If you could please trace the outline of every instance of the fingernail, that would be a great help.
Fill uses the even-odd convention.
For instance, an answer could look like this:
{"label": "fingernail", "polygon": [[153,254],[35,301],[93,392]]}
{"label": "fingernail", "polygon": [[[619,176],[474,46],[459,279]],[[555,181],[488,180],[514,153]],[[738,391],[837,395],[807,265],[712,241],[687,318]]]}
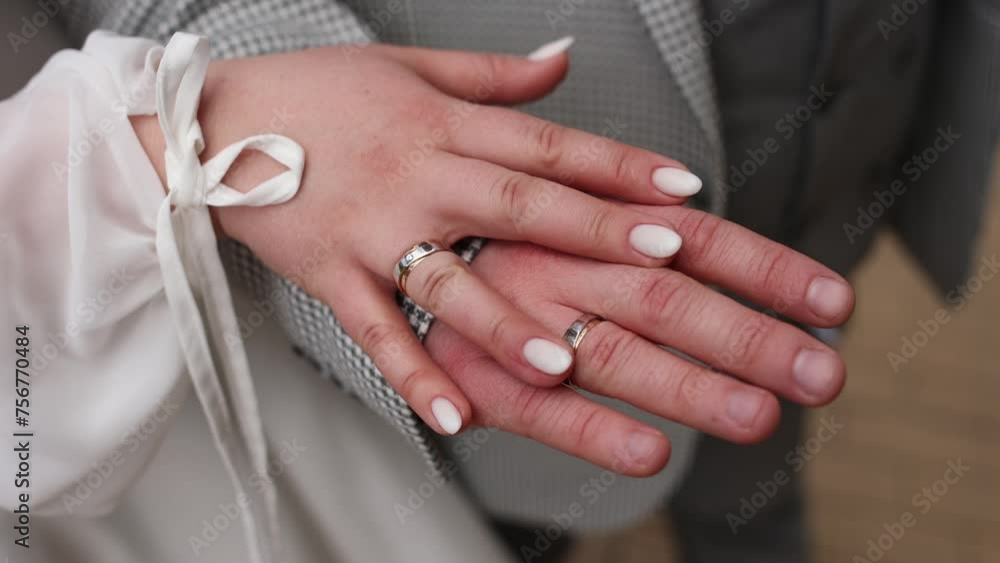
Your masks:
{"label": "fingernail", "polygon": [[729,396],[727,407],[727,416],[740,426],[747,428],[751,427],[756,419],[762,407],[763,401],[762,393],[745,390],[737,390]]}
{"label": "fingernail", "polygon": [[431,406],[432,413],[438,423],[447,434],[453,435],[461,429],[462,425],[462,418],[460,412],[451,401],[443,397],[438,397],[432,400]]}
{"label": "fingernail", "polygon": [[573,44],[575,40],[573,36],[567,36],[543,45],[527,56],[528,60],[541,61],[554,57],[564,52]]}
{"label": "fingernail", "polygon": [[652,181],[655,187],[662,192],[668,195],[679,197],[689,197],[699,192],[703,185],[702,180],[697,176],[687,171],[678,168],[662,167],[654,170],[652,177]]}
{"label": "fingernail", "polygon": [[566,372],[572,362],[572,355],[563,347],[553,342],[539,338],[534,338],[527,341],[523,348],[523,354],[526,361],[536,369],[550,375],[560,375]]}
{"label": "fingernail", "polygon": [[794,362],[793,369],[794,378],[800,389],[810,396],[819,397],[826,397],[835,385],[835,379],[838,368],[838,360],[832,352],[812,349],[803,349],[798,354]]}
{"label": "fingernail", "polygon": [[679,235],[671,229],[659,225],[647,224],[642,224],[633,228],[629,235],[630,245],[637,251],[647,256],[655,258],[664,258],[672,256],[681,248],[682,241]]}
{"label": "fingernail", "polygon": [[643,465],[647,463],[656,456],[663,443],[663,439],[660,435],[644,430],[637,430],[632,433],[627,440],[626,445],[626,451],[632,463]]}
{"label": "fingernail", "polygon": [[827,277],[818,277],[812,282],[807,291],[806,299],[808,307],[815,315],[824,319],[835,319],[842,316],[850,305],[850,289],[846,283]]}

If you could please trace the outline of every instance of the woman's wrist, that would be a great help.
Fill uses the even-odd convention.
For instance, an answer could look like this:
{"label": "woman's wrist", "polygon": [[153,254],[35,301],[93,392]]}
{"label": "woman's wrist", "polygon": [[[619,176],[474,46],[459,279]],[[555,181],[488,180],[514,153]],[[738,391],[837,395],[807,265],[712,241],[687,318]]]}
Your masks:
{"label": "woman's wrist", "polygon": [[[265,129],[255,129],[255,115],[248,115],[232,105],[233,99],[239,99],[241,85],[232,76],[233,61],[220,60],[210,63],[201,95],[198,116],[206,148],[199,157],[203,163],[226,146],[247,136],[265,132]],[[228,186],[240,191],[244,191],[281,172],[284,167],[258,151],[247,151],[241,155],[231,167],[224,180]],[[158,120],[158,115],[130,115],[130,121],[141,144],[156,172],[165,191],[169,191],[166,175],[165,160],[166,145]],[[253,210],[236,207],[208,207],[218,236],[238,238],[239,226]],[[241,60],[241,64],[247,64],[249,60]],[[261,109],[265,115],[271,112]]]}

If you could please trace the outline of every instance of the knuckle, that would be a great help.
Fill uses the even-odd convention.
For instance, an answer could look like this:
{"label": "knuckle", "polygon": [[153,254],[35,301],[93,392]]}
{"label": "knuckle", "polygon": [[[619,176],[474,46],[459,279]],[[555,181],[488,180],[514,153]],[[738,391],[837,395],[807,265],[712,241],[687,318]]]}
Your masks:
{"label": "knuckle", "polygon": [[603,384],[611,375],[620,372],[638,341],[631,332],[623,330],[599,330],[595,328],[588,336],[588,341],[579,352],[583,357],[581,358],[589,368],[587,372],[593,372],[596,376],[593,381],[587,381],[587,387],[596,392],[605,392]]}
{"label": "knuckle", "polygon": [[763,293],[777,293],[787,277],[790,270],[793,255],[790,251],[782,247],[776,246],[759,250],[759,258],[756,262],[754,275],[750,276],[750,281],[757,291]]}
{"label": "knuckle", "polygon": [[693,263],[704,264],[709,267],[724,252],[728,251],[726,241],[721,241],[724,222],[721,218],[711,214],[699,211],[687,214],[678,224],[678,229],[684,240],[684,247],[678,258]]}
{"label": "knuckle", "polygon": [[359,344],[372,358],[376,359],[380,357],[385,350],[389,346],[398,339],[398,330],[388,322],[374,322],[369,324],[362,330]]}
{"label": "knuckle", "polygon": [[671,398],[672,410],[679,415],[689,412],[698,406],[698,399],[707,389],[711,382],[708,375],[689,362],[684,362],[673,368],[667,377],[658,378],[664,387],[659,394]]}
{"label": "knuckle", "polygon": [[[662,270],[651,273],[645,281],[641,282],[638,297],[638,304],[643,322],[652,325],[659,324],[668,319],[678,316],[677,311],[681,306],[677,303],[685,303],[690,295],[685,278],[667,271]],[[674,314],[670,314],[673,310]]]}
{"label": "knuckle", "polygon": [[536,128],[534,133],[536,146],[536,151],[537,157],[542,165],[548,170],[556,169],[563,160],[563,156],[564,148],[563,141],[565,134],[560,126],[548,121],[542,121]]}
{"label": "knuckle", "polygon": [[460,285],[461,276],[465,273],[465,263],[451,263],[440,267],[430,273],[421,289],[427,309],[431,312],[437,314],[443,307],[456,299]]}
{"label": "knuckle", "polygon": [[591,407],[583,409],[574,409],[574,412],[569,415],[570,421],[567,431],[572,444],[572,451],[577,452],[584,451],[591,444],[595,443],[600,433],[602,428],[606,427],[606,415],[600,409]]}
{"label": "knuckle", "polygon": [[609,165],[614,171],[613,179],[616,185],[623,186],[631,186],[637,183],[637,174],[633,162],[630,151],[624,146],[612,143],[609,149]]}
{"label": "knuckle", "polygon": [[545,427],[553,414],[549,406],[549,399],[551,395],[542,388],[531,386],[524,386],[518,391],[514,401],[514,410],[516,414],[519,426],[530,436],[537,435],[534,429]]}
{"label": "knuckle", "polygon": [[725,354],[716,357],[731,365],[724,365],[718,366],[724,369],[736,371],[745,371],[755,363],[761,355],[765,344],[778,325],[778,321],[766,315],[759,313],[753,313],[747,317],[745,322],[734,325],[725,341],[728,347]]}
{"label": "knuckle", "polygon": [[612,204],[606,203],[599,203],[591,213],[587,214],[583,225],[585,240],[589,241],[589,245],[597,246],[602,245],[609,240],[615,223],[615,218],[617,210]]}
{"label": "knuckle", "polygon": [[500,312],[490,320],[488,333],[490,342],[497,343],[504,343],[506,336],[510,333],[511,321],[512,323],[511,315],[507,312]]}
{"label": "knuckle", "polygon": [[400,378],[393,385],[401,397],[408,401],[415,396],[416,390],[420,382],[425,380],[431,375],[428,370],[422,367],[418,367],[408,371]]}
{"label": "knuckle", "polygon": [[478,78],[492,82],[505,75],[510,63],[509,59],[503,56],[493,53],[484,53],[478,59],[478,67],[476,70]]}
{"label": "knuckle", "polygon": [[513,222],[517,225],[521,225],[533,218],[534,214],[534,179],[529,175],[519,172],[506,174],[495,183],[493,188],[495,200],[499,202],[499,209],[504,213],[504,218]]}

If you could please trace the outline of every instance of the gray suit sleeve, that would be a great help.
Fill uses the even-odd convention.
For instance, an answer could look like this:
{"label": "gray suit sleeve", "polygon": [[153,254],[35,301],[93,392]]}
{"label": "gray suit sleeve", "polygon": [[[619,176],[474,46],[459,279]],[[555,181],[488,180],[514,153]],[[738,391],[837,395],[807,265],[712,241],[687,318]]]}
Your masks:
{"label": "gray suit sleeve", "polygon": [[966,281],[970,265],[979,261],[972,254],[980,229],[997,134],[1000,98],[1000,0],[950,0],[940,11],[938,33],[930,67],[925,100],[918,114],[919,125],[914,138],[913,151],[917,156],[945,132],[959,135],[953,146],[934,163],[910,170],[921,175],[902,199],[892,221],[905,244],[945,298]]}

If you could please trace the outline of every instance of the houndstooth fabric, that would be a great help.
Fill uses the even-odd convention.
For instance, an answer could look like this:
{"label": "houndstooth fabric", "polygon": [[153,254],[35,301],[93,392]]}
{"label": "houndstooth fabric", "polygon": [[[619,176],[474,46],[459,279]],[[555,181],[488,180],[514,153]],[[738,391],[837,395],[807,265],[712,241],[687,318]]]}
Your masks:
{"label": "houndstooth fabric", "polygon": [[[68,32],[80,42],[92,29],[106,29],[125,35],[146,37],[165,43],[174,32],[182,30],[210,37],[213,57],[233,58],[347,43],[366,43],[374,39],[351,10],[333,0],[94,0],[69,3],[59,15]],[[231,282],[248,286],[255,292],[261,316],[275,315],[297,351],[322,374],[369,407],[407,438],[439,477],[444,477],[441,452],[431,432],[380,374],[372,361],[345,332],[329,308],[262,264],[245,246],[227,240],[219,245]],[[634,0],[661,54],[673,73],[708,139],[718,146],[719,117],[714,101],[714,89],[706,50],[688,49],[700,15],[699,0]],[[706,156],[716,170],[700,196],[707,197],[706,207],[716,212],[721,211],[722,157],[719,149]],[[419,339],[425,337],[434,317],[411,301],[400,296],[397,300]],[[454,248],[467,261],[471,261],[482,246],[482,239],[467,239]],[[683,49],[685,57],[672,56]]]}
{"label": "houndstooth fabric", "polygon": [[636,7],[646,21],[647,26],[665,62],[669,66],[680,89],[701,123],[710,142],[717,146],[721,146],[721,118],[716,99],[715,83],[712,74],[708,49],[698,36],[701,31],[702,3],[698,0],[634,0]]}

